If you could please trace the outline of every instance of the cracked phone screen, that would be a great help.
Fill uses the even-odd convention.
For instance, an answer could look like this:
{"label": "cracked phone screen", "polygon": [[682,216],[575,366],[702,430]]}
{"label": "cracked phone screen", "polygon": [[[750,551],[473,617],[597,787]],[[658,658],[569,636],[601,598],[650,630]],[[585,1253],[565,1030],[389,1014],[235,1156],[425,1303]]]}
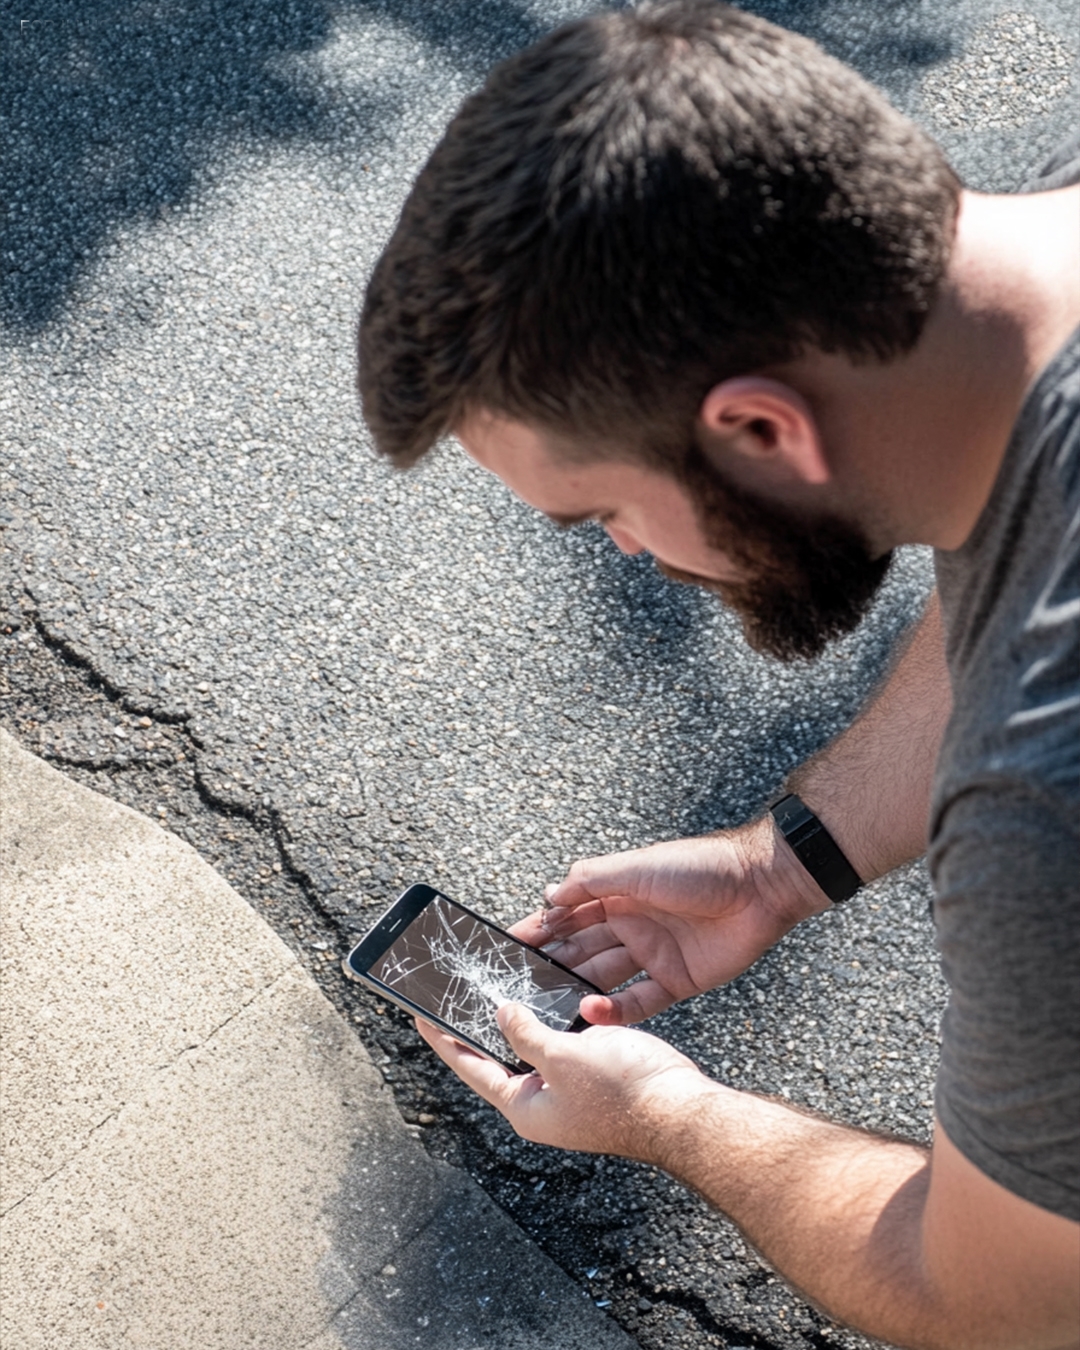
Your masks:
{"label": "cracked phone screen", "polygon": [[441,896],[436,896],[369,970],[372,976],[416,1005],[427,1010],[501,1060],[515,1062],[517,1058],[500,1031],[495,1017],[498,1008],[511,1001],[529,1007],[543,1023],[556,1030],[566,1030],[576,1019],[581,998],[595,990]]}

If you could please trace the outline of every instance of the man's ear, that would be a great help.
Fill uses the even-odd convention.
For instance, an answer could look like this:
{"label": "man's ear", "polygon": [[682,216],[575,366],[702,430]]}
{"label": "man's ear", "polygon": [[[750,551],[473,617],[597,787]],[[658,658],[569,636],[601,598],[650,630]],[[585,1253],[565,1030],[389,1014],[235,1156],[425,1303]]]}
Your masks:
{"label": "man's ear", "polygon": [[730,461],[732,455],[744,457],[769,475],[810,485],[824,485],[832,476],[824,454],[814,415],[805,399],[789,385],[765,377],[743,376],[727,380],[713,387],[703,399],[698,419],[707,452],[711,443]]}

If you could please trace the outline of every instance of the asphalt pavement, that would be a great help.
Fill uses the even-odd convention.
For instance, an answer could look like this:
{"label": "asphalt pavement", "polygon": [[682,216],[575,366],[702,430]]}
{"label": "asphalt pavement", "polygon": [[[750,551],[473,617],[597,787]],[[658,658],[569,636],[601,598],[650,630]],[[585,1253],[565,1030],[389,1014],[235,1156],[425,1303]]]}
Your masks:
{"label": "asphalt pavement", "polygon": [[[592,527],[559,534],[450,448],[406,477],[375,463],[352,395],[352,335],[365,280],[416,172],[459,102],[493,61],[585,7],[566,4],[281,3],[196,0],[138,6],[44,2],[31,20],[4,19],[1,83],[10,130],[0,181],[10,211],[3,246],[3,448],[5,727],[72,776],[157,817],[200,849],[290,944],[364,1042],[431,1155],[463,1169],[645,1349],[743,1345],[782,1350],[861,1344],[791,1296],[726,1223],[669,1180],[629,1164],[552,1153],[524,1144],[444,1073],[393,1012],[342,984],[336,958],[407,882],[426,879],[499,920],[521,915],[576,857],[738,822],[757,812],[788,771],[849,721],[922,602],[930,578],[925,555],[906,554],[865,627],[812,666],[780,667],[754,656],[712,598],[663,582],[647,559],[625,559]],[[913,867],[794,934],[733,985],[659,1017],[652,1025],[716,1075],[866,1124],[926,1137],[942,1000],[921,868]],[[806,32],[861,70],[939,136],[972,187],[1014,189],[1068,130],[1076,100],[1076,19],[1066,2],[865,5],[779,1],[750,8]]]}

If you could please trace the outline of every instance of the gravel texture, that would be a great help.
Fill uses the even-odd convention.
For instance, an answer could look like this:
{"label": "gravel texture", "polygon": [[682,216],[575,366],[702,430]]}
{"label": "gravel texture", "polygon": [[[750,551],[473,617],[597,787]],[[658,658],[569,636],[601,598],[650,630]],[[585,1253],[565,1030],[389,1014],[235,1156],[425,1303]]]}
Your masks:
{"label": "gravel texture", "polygon": [[1063,39],[1028,13],[1006,12],[978,30],[971,45],[960,54],[932,69],[923,80],[921,92],[923,104],[935,121],[951,128],[980,129],[1021,128],[1043,115],[1054,105],[1069,95],[1075,76],[1074,53]]}
{"label": "gravel texture", "polygon": [[[803,1305],[691,1194],[648,1169],[526,1146],[443,1072],[399,1018],[341,980],[337,962],[354,936],[408,881],[428,879],[499,920],[518,916],[576,857],[742,821],[760,809],[788,771],[851,719],[929,584],[926,556],[906,554],[867,625],[813,666],[778,667],[748,653],[734,624],[709,597],[664,583],[648,560],[622,558],[595,528],[557,533],[449,447],[415,474],[396,476],[373,460],[352,394],[352,337],[361,290],[410,182],[460,100],[493,61],[583,7],[562,3],[280,3],[228,0],[82,8],[46,0],[30,24],[5,22],[3,90],[12,131],[0,182],[11,216],[3,247],[3,429],[5,726],[75,776],[156,816],[193,842],[291,942],[368,1044],[428,1148],[465,1168],[649,1350],[681,1346],[826,1347],[864,1344]],[[922,870],[916,866],[793,935],[734,984],[656,1019],[653,1026],[718,1076],[880,1128],[926,1138],[941,998]],[[1066,131],[1075,85],[1074,23],[1066,4],[873,7],[808,1],[759,7],[849,59],[940,135],[971,184],[1015,188]]]}

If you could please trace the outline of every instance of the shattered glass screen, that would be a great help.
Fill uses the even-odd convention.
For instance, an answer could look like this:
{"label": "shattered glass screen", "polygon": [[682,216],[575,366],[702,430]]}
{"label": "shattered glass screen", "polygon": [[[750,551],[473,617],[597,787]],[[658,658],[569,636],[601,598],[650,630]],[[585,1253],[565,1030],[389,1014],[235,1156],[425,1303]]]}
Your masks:
{"label": "shattered glass screen", "polygon": [[437,1016],[502,1060],[517,1060],[498,1028],[495,1011],[504,1004],[512,1001],[529,1007],[546,1026],[564,1031],[577,1017],[580,999],[594,990],[442,897],[436,896],[372,966],[369,973],[389,988]]}

